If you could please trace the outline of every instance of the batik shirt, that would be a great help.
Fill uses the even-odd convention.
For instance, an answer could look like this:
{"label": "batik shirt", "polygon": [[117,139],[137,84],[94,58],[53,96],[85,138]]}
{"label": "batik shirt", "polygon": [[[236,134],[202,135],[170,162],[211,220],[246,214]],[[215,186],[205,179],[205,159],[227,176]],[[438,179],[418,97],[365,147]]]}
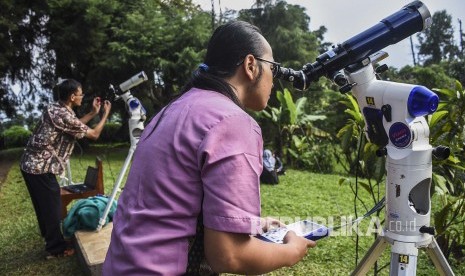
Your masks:
{"label": "batik shirt", "polygon": [[53,103],[46,108],[42,117],[33,134],[30,138],[23,154],[21,162],[21,169],[26,172],[32,174],[37,174],[52,173],[56,175],[61,175],[64,171],[66,162],[71,154],[74,147],[74,143],[76,139],[82,139],[85,135],[88,127],[77,118],[75,113],[64,105],[59,103]]}

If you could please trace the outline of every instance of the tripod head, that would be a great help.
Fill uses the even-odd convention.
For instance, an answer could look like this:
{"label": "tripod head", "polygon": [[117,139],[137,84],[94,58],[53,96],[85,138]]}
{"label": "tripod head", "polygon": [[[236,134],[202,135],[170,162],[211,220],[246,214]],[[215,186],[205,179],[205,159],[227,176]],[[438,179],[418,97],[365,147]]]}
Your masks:
{"label": "tripod head", "polygon": [[430,26],[432,21],[430,13],[426,6],[420,1],[415,1],[408,4],[398,11],[382,20],[377,24],[359,34],[358,34],[317,57],[315,62],[304,65],[302,69],[298,71],[288,68],[282,67],[278,68],[277,77],[286,81],[292,82],[295,88],[301,90],[306,90],[312,81],[317,81],[321,76],[325,76],[341,84],[343,80],[339,71],[349,66],[349,65],[358,63],[378,51],[390,45],[395,44],[400,41],[417,32],[421,31]]}
{"label": "tripod head", "polygon": [[131,94],[130,89],[140,84],[148,79],[144,71],[141,71],[124,82],[119,85],[119,90],[115,88],[111,83],[109,87],[109,91],[115,96],[115,100],[123,99],[126,104],[126,109],[130,117],[129,120],[129,129],[130,139],[131,145],[135,147],[137,144],[144,128],[144,123],[146,119],[146,110],[138,99]]}

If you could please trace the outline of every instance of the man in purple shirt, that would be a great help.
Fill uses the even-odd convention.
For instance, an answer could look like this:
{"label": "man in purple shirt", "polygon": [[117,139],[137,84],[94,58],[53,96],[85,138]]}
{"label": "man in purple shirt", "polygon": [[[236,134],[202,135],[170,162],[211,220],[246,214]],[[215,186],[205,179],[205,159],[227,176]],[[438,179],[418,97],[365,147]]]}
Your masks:
{"label": "man in purple shirt", "polygon": [[219,27],[214,33],[209,43],[205,61],[194,73],[193,77],[182,90],[182,96],[167,106],[146,127],[139,142],[125,187],[120,197],[115,215],[111,241],[103,269],[104,275],[213,275],[221,272],[259,274],[297,263],[315,243],[297,236],[291,232],[286,235],[284,244],[275,244],[264,242],[252,236],[260,231],[260,184],[259,179],[262,169],[262,154],[263,144],[260,127],[244,110],[246,108],[257,111],[264,109],[270,96],[273,78],[278,66],[273,60],[271,47],[256,27],[245,22],[235,21]]}

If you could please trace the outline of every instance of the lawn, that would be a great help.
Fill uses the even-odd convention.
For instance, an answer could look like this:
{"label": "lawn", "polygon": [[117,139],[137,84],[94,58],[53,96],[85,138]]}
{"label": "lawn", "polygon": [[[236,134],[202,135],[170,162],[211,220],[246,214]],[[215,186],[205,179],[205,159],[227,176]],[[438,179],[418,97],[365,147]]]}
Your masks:
{"label": "lawn", "polygon": [[[83,275],[77,256],[46,262],[43,257],[43,246],[32,205],[18,167],[14,165],[11,169],[4,184],[0,189],[0,275]],[[308,218],[329,226],[339,225],[350,217],[354,217],[353,194],[350,187],[337,184],[341,176],[318,174],[304,171],[288,170],[286,175],[280,177],[280,185],[261,185],[262,214],[279,218],[287,222]],[[291,268],[280,269],[269,275],[348,275],[354,268],[356,252],[355,231],[344,228],[333,236],[320,240],[315,248],[311,249],[303,261]],[[126,158],[128,146],[121,146],[112,148],[94,147],[82,154],[76,149],[71,161],[73,177],[76,181],[83,179],[87,166],[93,166],[97,155],[101,157],[103,161],[105,192],[111,194],[113,185]],[[366,235],[373,224],[371,219],[365,219],[360,227],[358,258],[360,260],[374,240],[373,235]],[[424,252],[420,251],[416,275],[437,275],[432,263]],[[370,196],[361,188],[358,195],[372,208],[373,204]],[[387,247],[380,261],[380,268],[389,262],[390,247]],[[465,266],[452,263],[452,267],[456,275],[465,275]],[[389,275],[387,266],[379,275]],[[359,215],[366,213],[364,209],[359,205]],[[11,159],[18,158],[17,154],[11,154]]]}

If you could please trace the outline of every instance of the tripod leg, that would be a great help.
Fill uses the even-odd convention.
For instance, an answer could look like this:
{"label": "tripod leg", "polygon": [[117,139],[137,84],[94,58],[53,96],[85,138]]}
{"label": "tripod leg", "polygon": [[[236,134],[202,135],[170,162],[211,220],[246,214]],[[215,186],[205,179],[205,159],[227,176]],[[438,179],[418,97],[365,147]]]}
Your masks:
{"label": "tripod leg", "polygon": [[131,146],[129,150],[128,154],[121,170],[114,187],[111,195],[107,203],[106,207],[102,216],[99,220],[99,223],[96,230],[98,232],[100,231],[105,223],[110,210],[113,202],[114,201],[119,188],[128,167],[129,166],[136,147],[135,146]]}
{"label": "tripod leg", "polygon": [[377,260],[387,246],[388,244],[384,237],[379,235],[373,244],[367,252],[363,258],[352,273],[351,275],[355,276],[362,275],[366,275],[367,273]]}
{"label": "tripod leg", "polygon": [[427,248],[425,248],[426,251],[433,262],[436,268],[440,275],[455,275],[443,254],[438,245],[435,239],[433,237],[432,241]]}

